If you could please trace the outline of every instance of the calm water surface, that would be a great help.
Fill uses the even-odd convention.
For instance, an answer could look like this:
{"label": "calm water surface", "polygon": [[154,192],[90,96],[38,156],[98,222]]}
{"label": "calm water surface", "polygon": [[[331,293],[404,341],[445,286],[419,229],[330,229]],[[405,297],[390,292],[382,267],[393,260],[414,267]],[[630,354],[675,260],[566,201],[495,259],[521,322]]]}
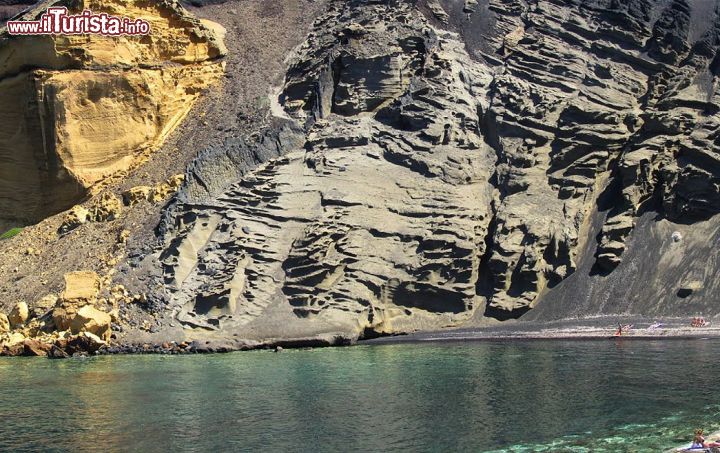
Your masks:
{"label": "calm water surface", "polygon": [[621,341],[411,344],[286,351],[279,354],[263,351],[217,355],[104,357],[58,361],[39,359],[0,359],[0,451],[381,451],[655,451],[682,443],[696,426],[711,430],[720,428],[717,364],[720,360],[720,340],[660,341]]}

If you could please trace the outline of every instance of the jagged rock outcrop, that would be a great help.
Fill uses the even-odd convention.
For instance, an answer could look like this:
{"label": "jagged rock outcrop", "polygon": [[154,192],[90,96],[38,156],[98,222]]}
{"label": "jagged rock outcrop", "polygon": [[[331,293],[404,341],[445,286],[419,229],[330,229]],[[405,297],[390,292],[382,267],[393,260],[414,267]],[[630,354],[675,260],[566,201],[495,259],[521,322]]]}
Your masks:
{"label": "jagged rock outcrop", "polygon": [[193,18],[174,0],[161,0],[152,2],[83,0],[49,0],[39,3],[22,16],[23,20],[37,19],[50,6],[66,6],[72,14],[88,9],[96,13],[104,12],[116,16],[146,19],[151,25],[153,34],[143,37],[106,37],[98,35],[72,36],[12,36],[4,28],[0,34],[0,124],[0,222],[19,224],[35,222],[72,206],[108,177],[135,166],[150,152],[157,148],[184,118],[203,90],[219,79],[223,72],[221,59],[225,52],[222,29],[219,25]]}
{"label": "jagged rock outcrop", "polygon": [[[276,344],[344,344],[355,338],[453,326],[477,326],[515,318],[538,319],[610,314],[677,315],[717,313],[718,219],[718,17],[717,5],[699,0],[540,0],[433,1],[339,0],[311,2],[316,10],[325,9],[302,44],[283,60],[262,67],[283,70],[285,80],[256,75],[247,57],[232,61],[222,97],[197,116],[179,144],[185,159],[162,172],[154,161],[121,184],[105,183],[105,172],[82,167],[67,178],[80,195],[92,191],[93,200],[5,242],[3,252],[12,255],[14,246],[23,257],[6,260],[4,292],[11,295],[13,284],[38,291],[5,298],[5,313],[16,300],[30,300],[30,319],[21,329],[3,333],[3,354],[44,353],[26,340],[37,339],[68,354],[74,349],[56,332],[41,332],[58,324],[73,336],[72,319],[92,326],[94,316],[77,317],[78,310],[91,305],[102,311],[103,338],[138,344],[177,341],[218,350]],[[172,54],[188,45],[180,40],[153,40],[130,52],[158,65],[140,69],[123,51],[111,52],[123,63],[100,66],[108,73],[216,67],[204,80],[219,75],[219,57],[202,56],[202,62],[173,61]],[[61,270],[91,268],[104,277],[96,304],[66,302],[62,296],[41,303],[38,296],[60,293],[62,274],[42,271],[28,279],[28,265],[46,268],[64,254],[74,263]],[[52,54],[63,57],[37,73],[93,72],[73,53],[79,49],[97,62],[110,54],[94,40],[67,53],[71,40]],[[233,48],[254,54],[237,43],[259,33],[228,12]],[[0,178],[1,184],[33,186],[31,178]],[[257,110],[227,108],[247,97]],[[70,194],[50,180],[48,196]],[[184,96],[164,103],[171,109],[192,101]],[[199,151],[183,177],[171,177]],[[264,12],[259,3],[243,4],[244,12]],[[165,165],[172,159],[174,145],[163,150]],[[22,72],[27,69],[12,55],[7,61]],[[35,210],[37,193],[22,201]],[[206,8],[222,17],[225,5]],[[206,141],[186,139],[209,131]],[[203,46],[184,55],[206,55]],[[102,255],[93,253],[96,242],[103,242]],[[0,172],[17,165],[0,163]],[[262,90],[252,83],[263,77]],[[71,160],[56,161],[71,169]]]}
{"label": "jagged rock outcrop", "polygon": [[268,154],[266,142],[210,151],[214,156],[245,155],[252,159],[224,158],[222,166],[204,156],[197,160],[162,229],[167,245],[161,257],[165,290],[156,295],[167,302],[172,317],[188,328],[244,336],[283,335],[279,326],[309,325],[309,332],[332,330],[358,336],[517,318],[535,306],[582,265],[583,273],[607,275],[620,263],[639,216],[651,210],[671,222],[707,221],[720,211],[718,117],[719,10],[700,2],[687,0],[618,2],[598,0],[584,2],[493,0],[481,2],[334,1],[294,57],[278,101],[296,128]]}
{"label": "jagged rock outcrop", "polygon": [[50,294],[35,302],[31,311],[25,302],[17,303],[8,316],[0,313],[0,356],[49,356],[55,358],[67,357],[75,353],[93,353],[103,346],[107,346],[111,340],[113,314],[117,315],[117,311],[109,313],[99,308],[101,302],[98,298],[102,281],[96,273],[89,271],[78,271],[65,274],[65,288],[60,297]]}
{"label": "jagged rock outcrop", "polygon": [[162,257],[179,321],[192,327],[234,329],[258,320],[274,305],[299,318],[319,318],[355,335],[367,329],[381,333],[465,322],[481,302],[475,288],[491,215],[492,187],[489,182],[496,156],[478,133],[479,96],[493,78],[471,65],[461,43],[417,20],[389,31],[382,25],[360,26],[382,12],[391,21],[416,14],[409,5],[348,7],[340,5],[317,25],[323,29],[299,50],[299,61],[291,68],[282,97],[290,115],[309,125],[304,147],[259,168],[220,195],[212,204],[185,204],[180,235]]}
{"label": "jagged rock outcrop", "polygon": [[28,319],[29,315],[29,311],[28,306],[25,302],[18,302],[11,311],[8,316],[9,325],[14,328],[24,325]]}
{"label": "jagged rock outcrop", "polygon": [[[545,1],[528,4],[517,1],[489,2],[486,11],[494,16],[493,32],[476,41],[467,25],[473,18],[457,14],[454,23],[461,28],[472,54],[498,69],[489,93],[491,102],[484,121],[486,137],[498,153],[497,182],[499,196],[488,268],[493,289],[486,313],[497,318],[515,317],[536,304],[542,294],[574,272],[588,242],[596,259],[593,272],[609,273],[618,264],[638,214],[651,209],[672,220],[692,215],[696,220],[714,215],[714,164],[712,158],[690,159],[671,149],[679,144],[694,149],[689,155],[715,156],[718,145],[702,139],[680,140],[674,145],[667,133],[673,123],[684,124],[685,134],[706,136],[717,119],[713,101],[713,62],[717,49],[718,10],[705,2],[595,1],[579,3]],[[594,212],[610,210],[596,245],[591,217]],[[672,182],[679,174],[698,175],[694,180],[684,175],[685,188]],[[670,101],[682,89],[685,101]],[[688,203],[684,203],[695,190],[703,193]],[[678,213],[677,204],[683,204],[685,213]]]}

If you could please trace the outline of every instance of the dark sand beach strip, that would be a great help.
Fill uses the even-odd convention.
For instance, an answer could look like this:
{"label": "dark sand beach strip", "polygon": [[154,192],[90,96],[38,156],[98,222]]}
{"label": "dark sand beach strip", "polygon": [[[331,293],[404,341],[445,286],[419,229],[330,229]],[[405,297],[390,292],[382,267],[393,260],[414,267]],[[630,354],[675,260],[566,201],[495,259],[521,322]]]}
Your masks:
{"label": "dark sand beach strip", "polygon": [[[424,342],[433,341],[478,341],[571,339],[576,340],[646,340],[669,339],[698,339],[714,337],[720,337],[720,324],[711,323],[703,327],[692,327],[688,318],[653,319],[638,317],[601,317],[599,318],[573,319],[549,322],[515,322],[487,327],[451,329],[440,331],[424,332],[405,335],[382,337],[361,342],[367,344]],[[619,324],[633,326],[624,330],[621,336],[616,336]]]}

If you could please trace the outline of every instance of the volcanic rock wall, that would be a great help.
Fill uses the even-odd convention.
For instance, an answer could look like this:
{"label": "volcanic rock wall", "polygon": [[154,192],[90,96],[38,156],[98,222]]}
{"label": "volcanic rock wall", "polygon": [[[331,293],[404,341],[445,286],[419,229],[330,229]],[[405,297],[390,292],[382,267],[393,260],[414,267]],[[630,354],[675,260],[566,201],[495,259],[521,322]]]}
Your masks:
{"label": "volcanic rock wall", "polygon": [[4,24],[7,20],[22,12],[24,10],[28,8],[36,2],[33,0],[0,0],[0,24]]}
{"label": "volcanic rock wall", "polygon": [[21,224],[35,222],[69,207],[86,196],[92,188],[111,175],[127,170],[142,160],[143,155],[157,148],[186,115],[203,90],[219,79],[224,69],[220,60],[224,53],[221,26],[192,18],[177,2],[169,0],[146,2],[123,0],[104,1],[92,0],[76,1],[58,0],[42,2],[21,17],[25,20],[37,19],[49,6],[67,6],[71,14],[87,10],[149,21],[153,30],[150,35],[141,37],[63,36],[10,36],[5,29],[0,36],[0,156],[0,220]]}
{"label": "volcanic rock wall", "polygon": [[[713,222],[720,207],[717,76],[720,19],[717,8],[699,0],[559,1],[526,2],[519,0],[421,2],[335,1],[294,56],[278,101],[293,130],[282,140],[271,130],[255,145],[245,142],[240,149],[256,163],[271,159],[256,169],[238,161],[237,181],[217,180],[216,164],[206,155],[195,163],[170,218],[162,260],[165,291],[157,296],[167,302],[174,318],[187,327],[238,335],[284,335],[299,324],[308,332],[332,329],[352,335],[370,335],[517,318],[554,293],[554,288],[579,271],[604,278],[620,264],[639,215],[652,210],[664,222]],[[674,272],[665,268],[662,275],[671,280]],[[684,262],[665,260],[666,268]]]}

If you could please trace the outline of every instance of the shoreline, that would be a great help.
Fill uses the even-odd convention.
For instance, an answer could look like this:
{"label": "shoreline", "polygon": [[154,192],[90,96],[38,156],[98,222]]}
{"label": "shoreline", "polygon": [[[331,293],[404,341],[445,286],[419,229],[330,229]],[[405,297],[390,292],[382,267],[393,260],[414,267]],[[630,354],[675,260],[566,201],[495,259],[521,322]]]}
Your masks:
{"label": "shoreline", "polygon": [[[663,319],[660,323],[654,318],[628,317],[599,317],[597,318],[573,319],[541,322],[537,321],[515,321],[492,326],[452,328],[441,330],[379,336],[374,338],[356,339],[338,333],[296,338],[253,340],[248,339],[145,342],[117,343],[103,346],[95,350],[80,352],[78,356],[117,355],[141,355],[152,354],[175,355],[223,353],[254,350],[273,350],[336,347],[368,345],[439,343],[505,342],[528,341],[622,341],[699,340],[720,338],[720,323],[703,327],[691,327],[688,318]],[[620,336],[615,335],[618,323],[634,326]],[[26,354],[5,356],[28,356]],[[49,356],[49,358],[68,358]]]}
{"label": "shoreline", "polygon": [[[415,343],[430,342],[512,341],[565,340],[587,341],[608,340],[681,340],[715,338],[720,338],[720,324],[701,327],[691,327],[689,318],[677,318],[658,320],[654,318],[622,317],[594,318],[540,322],[535,321],[527,322],[520,321],[507,325],[473,328],[464,328],[412,333],[407,335],[382,337],[361,341],[366,344]],[[624,325],[633,325],[630,329],[619,336],[616,335],[618,321]]]}
{"label": "shoreline", "polygon": [[[382,336],[357,340],[339,335],[298,338],[278,339],[263,341],[241,340],[234,342],[193,341],[181,352],[172,352],[164,350],[158,345],[137,344],[127,345],[116,345],[100,352],[105,355],[159,354],[201,354],[224,353],[257,350],[271,350],[319,348],[380,345],[389,344],[454,343],[491,342],[540,341],[613,341],[699,340],[720,338],[720,324],[697,328],[689,326],[689,321],[684,318],[676,318],[662,322],[663,327],[649,328],[656,321],[645,318],[620,318],[610,317],[554,321],[548,322],[521,322],[485,327],[460,328]],[[613,336],[618,318],[637,326],[621,336]]]}
{"label": "shoreline", "polygon": [[[720,338],[720,324],[703,327],[690,327],[688,319],[680,318],[664,321],[662,327],[648,328],[657,322],[646,319],[612,318],[592,318],[580,320],[565,320],[546,322],[516,322],[495,326],[450,329],[380,336],[366,339],[354,339],[337,335],[299,338],[273,339],[264,341],[240,340],[233,342],[193,341],[179,354],[189,354],[224,353],[257,350],[272,350],[338,347],[367,346],[390,344],[451,343],[537,341],[613,341],[699,340]],[[100,352],[106,355],[150,354],[154,353],[169,354],[158,345],[133,344],[112,346]],[[617,319],[621,319],[634,326],[621,336],[614,336]]]}

